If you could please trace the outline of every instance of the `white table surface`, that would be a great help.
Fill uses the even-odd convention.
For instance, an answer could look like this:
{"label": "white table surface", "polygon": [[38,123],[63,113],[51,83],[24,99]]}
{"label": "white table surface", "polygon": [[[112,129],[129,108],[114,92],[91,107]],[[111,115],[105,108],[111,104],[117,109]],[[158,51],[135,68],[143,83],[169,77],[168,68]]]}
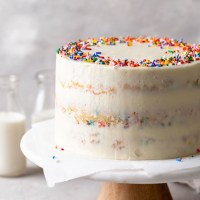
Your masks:
{"label": "white table surface", "polygon": [[[30,162],[28,162],[28,166],[26,175],[16,178],[0,178],[0,200],[56,200],[60,199],[65,200],[81,200],[79,199],[88,200],[95,200],[100,190],[101,182],[83,179],[79,179],[59,184],[52,188],[48,188],[44,177],[42,169],[38,167]],[[195,191],[184,184],[176,183],[170,183],[169,187],[174,200],[200,200],[200,193],[195,192]]]}

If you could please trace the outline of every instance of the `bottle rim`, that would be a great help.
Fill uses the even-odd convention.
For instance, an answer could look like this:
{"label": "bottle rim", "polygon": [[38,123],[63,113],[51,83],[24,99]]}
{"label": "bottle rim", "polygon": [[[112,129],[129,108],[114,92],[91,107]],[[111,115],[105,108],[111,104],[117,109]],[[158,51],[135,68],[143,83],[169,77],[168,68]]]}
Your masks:
{"label": "bottle rim", "polygon": [[19,76],[15,74],[9,74],[7,75],[0,75],[0,87],[4,87],[2,88],[7,87],[5,88],[9,87],[13,87],[17,86],[20,80]]}
{"label": "bottle rim", "polygon": [[53,69],[44,69],[39,71],[38,71],[35,76],[36,80],[40,83],[47,81],[55,81],[55,70]]}

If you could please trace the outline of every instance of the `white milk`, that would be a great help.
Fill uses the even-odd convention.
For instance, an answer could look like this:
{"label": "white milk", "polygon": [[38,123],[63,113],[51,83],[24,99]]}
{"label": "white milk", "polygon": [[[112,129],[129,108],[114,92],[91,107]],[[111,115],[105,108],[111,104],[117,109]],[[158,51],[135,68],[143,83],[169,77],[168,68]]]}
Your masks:
{"label": "white milk", "polygon": [[3,176],[16,176],[20,175],[24,173],[26,168],[26,160],[20,149],[20,143],[21,139],[25,132],[26,128],[25,120],[25,116],[19,113],[11,112],[5,113],[7,112],[0,112],[0,175]]}
{"label": "white milk", "polygon": [[32,117],[32,124],[35,123],[47,120],[53,118],[54,118],[54,109],[48,109],[50,110],[45,110],[38,113],[33,114]]}

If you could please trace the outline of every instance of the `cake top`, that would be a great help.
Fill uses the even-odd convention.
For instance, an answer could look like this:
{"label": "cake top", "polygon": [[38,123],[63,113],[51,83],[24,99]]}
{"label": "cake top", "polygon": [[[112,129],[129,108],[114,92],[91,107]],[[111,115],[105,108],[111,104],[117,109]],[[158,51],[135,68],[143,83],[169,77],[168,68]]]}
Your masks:
{"label": "cake top", "polygon": [[138,36],[140,37],[110,37],[90,38],[86,40],[80,40],[77,42],[71,42],[62,47],[57,50],[57,54],[61,55],[61,56],[71,60],[97,64],[104,65],[122,67],[158,67],[178,65],[189,63],[196,61],[200,61],[200,44],[197,45],[193,44],[185,43],[182,39],[178,40],[172,39],[165,37],[164,38],[150,37]]}

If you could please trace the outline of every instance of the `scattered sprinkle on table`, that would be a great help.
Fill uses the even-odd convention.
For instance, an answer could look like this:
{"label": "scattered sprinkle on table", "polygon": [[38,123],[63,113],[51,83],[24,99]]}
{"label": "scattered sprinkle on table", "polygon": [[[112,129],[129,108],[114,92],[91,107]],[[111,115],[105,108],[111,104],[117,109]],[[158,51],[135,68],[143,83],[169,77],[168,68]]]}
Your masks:
{"label": "scattered sprinkle on table", "polygon": [[182,162],[182,158],[176,158],[177,163],[178,162]]}

